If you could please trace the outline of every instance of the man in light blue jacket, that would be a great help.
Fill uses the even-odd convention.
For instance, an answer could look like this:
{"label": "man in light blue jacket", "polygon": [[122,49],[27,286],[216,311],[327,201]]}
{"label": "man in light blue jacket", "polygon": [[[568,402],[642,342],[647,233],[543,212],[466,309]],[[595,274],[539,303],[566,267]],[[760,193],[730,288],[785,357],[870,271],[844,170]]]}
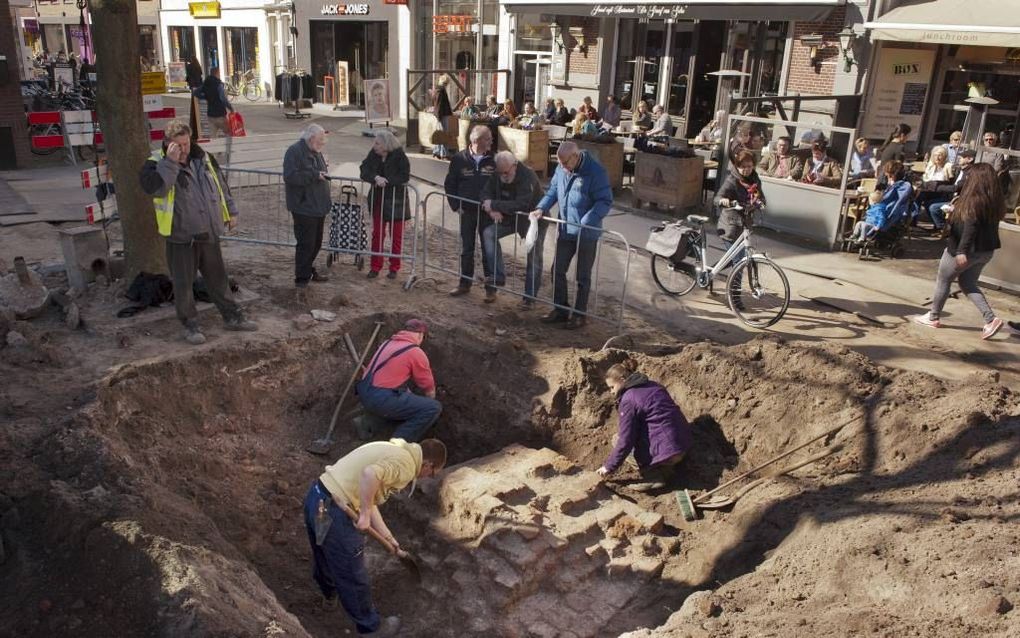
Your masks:
{"label": "man in light blue jacket", "polygon": [[[557,155],[559,165],[544,196],[531,216],[545,216],[555,203],[559,209],[558,218],[565,223],[558,224],[554,271],[554,310],[541,319],[544,323],[563,323],[566,329],[577,329],[586,325],[586,310],[591,284],[591,271],[594,264],[603,219],[612,207],[613,195],[606,171],[595,159],[572,142],[567,141],[560,145]],[[576,275],[577,289],[573,312],[569,312],[567,272],[575,254],[577,258]]]}

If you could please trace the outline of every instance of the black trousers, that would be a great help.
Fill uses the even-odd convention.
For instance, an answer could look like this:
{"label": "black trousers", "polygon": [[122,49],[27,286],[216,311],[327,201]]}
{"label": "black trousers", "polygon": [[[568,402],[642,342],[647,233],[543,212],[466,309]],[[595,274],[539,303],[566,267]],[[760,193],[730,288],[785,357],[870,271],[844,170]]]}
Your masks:
{"label": "black trousers", "polygon": [[[482,232],[491,220],[485,212],[479,209],[466,206],[462,206],[459,211],[460,217],[461,259],[460,268],[461,278],[458,286],[470,288],[474,281],[475,263],[475,253],[476,237],[479,242],[483,241]],[[488,283],[492,279],[491,266],[483,257],[483,272]],[[480,218],[481,214],[485,216],[484,220]]]}
{"label": "black trousers", "polygon": [[232,295],[218,238],[208,235],[188,243],[176,243],[167,241],[166,248],[167,260],[173,284],[175,306],[177,317],[185,326],[196,325],[197,317],[193,287],[197,272],[201,272],[210,296],[225,320],[229,320],[241,317],[241,310]]}
{"label": "black trousers", "polygon": [[294,234],[296,241],[295,264],[295,285],[300,286],[306,286],[316,271],[313,265],[322,245],[325,217],[321,217],[292,213]]}
{"label": "black trousers", "polygon": [[[596,240],[580,239],[576,236],[562,234],[557,239],[554,268],[554,303],[560,306],[569,306],[569,298],[567,276],[570,264],[576,253],[577,261],[575,272],[576,274],[577,292],[573,309],[580,312],[586,312],[591,285],[591,273],[596,257],[598,244]],[[559,308],[559,312],[567,312]]]}

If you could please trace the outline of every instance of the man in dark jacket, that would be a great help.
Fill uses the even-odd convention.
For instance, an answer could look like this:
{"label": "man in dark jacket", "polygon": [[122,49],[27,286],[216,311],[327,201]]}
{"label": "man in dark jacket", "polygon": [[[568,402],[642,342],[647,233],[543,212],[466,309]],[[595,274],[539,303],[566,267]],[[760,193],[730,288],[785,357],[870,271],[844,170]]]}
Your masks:
{"label": "man in dark jacket", "polygon": [[[496,174],[491,177],[481,193],[482,209],[493,222],[485,228],[482,234],[482,249],[483,257],[493,275],[496,286],[505,286],[505,268],[499,239],[516,232],[522,239],[526,235],[529,225],[528,213],[536,207],[544,194],[537,176],[530,167],[522,163],[509,151],[501,151],[495,155]],[[543,268],[543,244],[548,222],[540,222],[537,241],[527,253],[524,290],[525,294],[520,306],[524,310],[531,310],[540,287]]]}
{"label": "man in dark jacket", "polygon": [[[480,239],[483,229],[493,221],[478,207],[482,190],[495,172],[495,163],[490,150],[492,145],[492,135],[488,126],[478,125],[470,131],[468,148],[455,154],[452,158],[444,185],[450,208],[460,214],[460,233],[462,245],[460,271],[461,277],[457,287],[449,292],[449,296],[460,296],[468,293],[473,285],[475,240],[476,234]],[[494,301],[496,292],[492,284],[492,275],[489,264],[483,260],[483,269],[486,279],[486,302]]]}
{"label": "man in dark jacket", "polygon": [[[586,309],[591,286],[591,272],[594,265],[603,220],[610,210],[613,202],[613,194],[606,171],[595,158],[579,148],[573,141],[562,142],[557,152],[558,165],[545,195],[531,214],[536,217],[546,215],[553,205],[557,205],[559,219],[563,221],[558,230],[554,269],[554,310],[540,320],[545,323],[565,323],[564,327],[571,330],[582,328],[586,323]],[[577,296],[570,312],[567,272],[576,255],[577,261],[575,271]]]}
{"label": "man in dark jacket", "polygon": [[321,248],[325,216],[331,210],[330,188],[327,176],[327,165],[322,153],[326,143],[326,132],[320,125],[310,124],[304,131],[300,139],[288,148],[285,154],[283,166],[287,208],[291,212],[296,243],[295,262],[295,286],[304,289],[310,281],[325,282],[328,278],[318,273],[313,265],[316,257]]}
{"label": "man in dark jacket", "polygon": [[220,71],[219,67],[213,67],[203,83],[198,96],[206,100],[208,119],[211,130],[207,132],[210,138],[214,137],[213,133],[222,133],[226,138],[227,147],[225,156],[229,163],[231,143],[230,131],[226,121],[227,112],[233,112],[234,108],[228,98],[224,84],[220,78]]}
{"label": "man in dark jacket", "polygon": [[232,297],[219,241],[225,223],[231,230],[235,227],[237,212],[227,184],[214,159],[197,145],[191,143],[191,128],[182,120],[172,120],[166,125],[163,149],[154,154],[143,166],[140,177],[142,189],[153,198],[158,231],[166,240],[167,261],[172,279],[177,316],[184,326],[186,340],[193,345],[205,343],[205,337],[199,329],[193,291],[196,271],[201,272],[210,296],[222,315],[226,329],[249,331],[258,329],[254,323],[246,320]]}

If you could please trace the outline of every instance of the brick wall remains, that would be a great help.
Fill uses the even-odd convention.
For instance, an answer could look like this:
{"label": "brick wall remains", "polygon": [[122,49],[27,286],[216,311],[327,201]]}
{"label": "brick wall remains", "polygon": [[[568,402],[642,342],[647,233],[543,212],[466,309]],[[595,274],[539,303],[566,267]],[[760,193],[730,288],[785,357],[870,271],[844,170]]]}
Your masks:
{"label": "brick wall remains", "polygon": [[[797,93],[805,95],[829,95],[833,93],[835,77],[842,60],[837,33],[842,30],[846,17],[846,7],[838,7],[832,11],[828,18],[822,22],[795,22],[786,93]],[[812,65],[810,59],[810,47],[800,44],[800,38],[810,34],[821,34],[824,41],[818,48],[816,63]]]}
{"label": "brick wall remains", "polygon": [[[561,18],[561,23],[564,24],[563,38],[567,47],[568,59],[568,77],[572,77],[578,74],[597,77],[599,73],[598,63],[600,42],[599,37],[599,22],[598,18],[582,17]],[[577,33],[583,34],[586,49],[582,51]]]}
{"label": "brick wall remains", "polygon": [[[30,152],[27,133],[24,106],[21,95],[19,68],[19,52],[14,38],[15,32],[8,0],[0,0],[0,55],[6,56],[9,77],[7,83],[0,86],[0,130],[9,128],[13,134],[15,155],[18,167],[28,166]],[[2,153],[6,154],[7,149],[3,149]]]}

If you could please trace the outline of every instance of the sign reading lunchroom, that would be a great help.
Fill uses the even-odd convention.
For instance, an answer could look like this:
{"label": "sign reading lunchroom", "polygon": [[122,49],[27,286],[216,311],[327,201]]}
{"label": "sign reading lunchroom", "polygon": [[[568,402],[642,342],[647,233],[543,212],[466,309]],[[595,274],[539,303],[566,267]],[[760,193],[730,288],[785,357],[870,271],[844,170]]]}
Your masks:
{"label": "sign reading lunchroom", "polygon": [[323,4],[321,10],[321,15],[369,15],[369,4]]}

